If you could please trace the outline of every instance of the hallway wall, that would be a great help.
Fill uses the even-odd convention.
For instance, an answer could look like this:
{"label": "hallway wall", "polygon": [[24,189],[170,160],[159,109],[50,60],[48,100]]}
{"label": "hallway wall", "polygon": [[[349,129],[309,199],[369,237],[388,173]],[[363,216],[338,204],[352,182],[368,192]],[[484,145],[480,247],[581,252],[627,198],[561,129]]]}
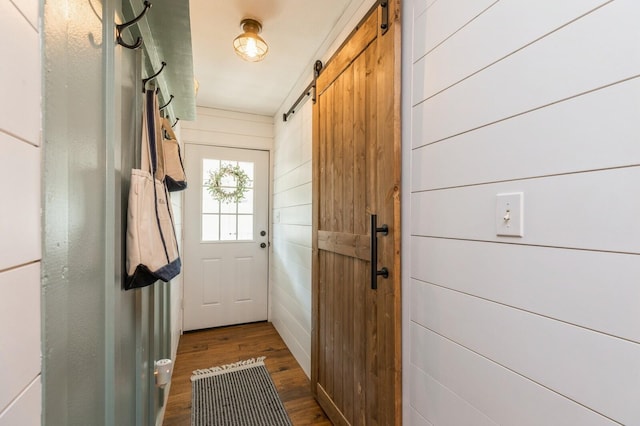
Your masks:
{"label": "hallway wall", "polygon": [[121,15],[122,2],[106,0],[96,10],[96,5],[78,0],[44,4],[43,23],[44,114],[43,149],[43,249],[42,274],[43,424],[149,424],[155,419],[160,407],[162,391],[155,386],[153,361],[169,356],[164,310],[155,308],[164,294],[164,283],[129,291],[124,290],[127,207],[131,170],[138,162],[141,121],[142,51],[125,49],[113,43],[114,18]]}
{"label": "hallway wall", "polygon": [[[405,70],[404,106],[405,208],[408,217],[403,250],[407,273],[404,280],[405,322],[404,392],[406,424],[521,424],[640,424],[640,407],[635,402],[640,394],[640,312],[639,305],[640,203],[635,195],[640,189],[640,103],[640,28],[637,24],[640,6],[635,0],[509,1],[452,1],[408,0],[404,14]],[[495,235],[503,213],[496,211],[496,194],[522,192],[524,199],[524,236],[504,237]]]}
{"label": "hallway wall", "polygon": [[[0,70],[0,88],[5,100],[0,107],[0,179],[5,183],[0,228],[0,426],[51,424],[142,424],[156,414],[158,396],[148,359],[151,355],[142,340],[150,332],[141,325],[150,323],[140,306],[148,302],[142,291],[124,292],[122,286],[124,263],[124,237],[129,174],[135,160],[136,124],[140,116],[141,52],[117,48],[113,42],[114,15],[120,16],[121,2],[106,0],[98,4],[72,0],[54,3],[28,0],[0,0],[0,52],[5,60]],[[144,379],[151,385],[147,395],[137,383]]]}
{"label": "hallway wall", "polygon": [[[42,276],[43,424],[133,423],[135,419],[136,362],[134,293],[121,291],[121,242],[124,238],[124,216],[121,191],[127,192],[128,163],[121,163],[119,154],[129,151],[131,141],[118,134],[120,105],[115,102],[116,92],[134,91],[129,84],[135,70],[130,68],[122,80],[122,87],[114,84],[120,71],[105,66],[105,58],[109,57],[115,69],[113,45],[105,40],[104,35],[113,33],[111,25],[116,1],[104,1],[101,9],[80,0],[67,0],[59,3],[44,2],[43,19],[43,193],[43,249]],[[131,106],[133,101],[123,95]],[[131,127],[121,124],[126,131]]]}
{"label": "hallway wall", "polygon": [[0,179],[4,184],[3,202],[0,217],[0,361],[0,426],[27,425],[39,425],[41,418],[40,280],[41,262],[40,222],[41,194],[41,69],[39,23],[39,0],[27,0],[16,2],[0,0],[0,55],[5,63],[0,69],[0,90],[4,100],[0,106]]}
{"label": "hallway wall", "polygon": [[201,107],[197,107],[197,119],[193,121],[181,121],[181,137],[183,143],[190,143],[228,147],[268,150],[273,148],[273,121],[272,117]]}
{"label": "hallway wall", "polygon": [[311,266],[312,170],[311,156],[312,148],[311,134],[312,103],[308,102],[287,121],[275,120],[276,148],[274,153],[273,224],[273,255],[270,263],[271,311],[271,320],[292,353],[308,376],[310,375],[311,309]]}

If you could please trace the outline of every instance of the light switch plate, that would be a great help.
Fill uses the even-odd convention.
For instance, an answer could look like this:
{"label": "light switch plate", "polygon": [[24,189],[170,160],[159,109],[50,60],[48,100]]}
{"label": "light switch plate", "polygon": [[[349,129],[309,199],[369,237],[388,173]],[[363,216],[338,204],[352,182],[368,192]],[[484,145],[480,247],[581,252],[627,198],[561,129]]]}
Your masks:
{"label": "light switch plate", "polygon": [[504,236],[523,237],[523,193],[512,193],[498,194],[496,197],[496,210],[495,214],[496,232],[497,236]]}

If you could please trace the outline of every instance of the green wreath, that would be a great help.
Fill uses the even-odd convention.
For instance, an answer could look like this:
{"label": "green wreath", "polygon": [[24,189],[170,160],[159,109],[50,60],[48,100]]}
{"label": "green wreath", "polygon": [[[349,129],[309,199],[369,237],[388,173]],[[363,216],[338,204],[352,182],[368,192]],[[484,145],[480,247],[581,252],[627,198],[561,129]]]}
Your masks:
{"label": "green wreath", "polygon": [[[216,172],[210,171],[209,174],[209,179],[205,184],[210,195],[215,199],[225,203],[237,203],[244,200],[250,181],[249,177],[238,165],[234,166],[226,164],[220,167]],[[234,178],[236,183],[234,190],[225,189],[221,186],[222,180],[225,176],[230,176]]]}

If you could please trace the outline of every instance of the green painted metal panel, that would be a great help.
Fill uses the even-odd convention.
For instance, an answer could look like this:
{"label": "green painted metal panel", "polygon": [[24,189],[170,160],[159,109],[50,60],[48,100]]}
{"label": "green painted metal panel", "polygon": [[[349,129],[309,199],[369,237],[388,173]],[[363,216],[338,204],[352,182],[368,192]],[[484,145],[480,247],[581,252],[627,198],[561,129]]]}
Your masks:
{"label": "green painted metal panel", "polygon": [[102,423],[107,409],[105,393],[105,319],[106,231],[113,232],[113,223],[107,225],[106,172],[107,141],[105,136],[104,55],[103,25],[100,8],[96,11],[91,2],[76,0],[45,2],[43,28],[44,61],[43,204],[43,416],[45,425],[91,424]]}
{"label": "green painted metal panel", "polygon": [[[158,36],[151,29],[168,24],[150,19],[143,32],[148,31],[146,49],[134,51],[115,45],[113,40],[115,15],[128,4],[130,0],[104,0],[100,3],[75,0],[43,4],[42,37],[44,54],[43,145],[43,361],[43,423],[50,425],[90,424],[95,425],[154,425],[165,393],[154,385],[154,360],[170,357],[169,285],[160,283],[149,289],[123,291],[127,204],[131,169],[138,166],[142,98],[141,79],[162,60],[176,64],[168,67],[158,84],[163,92],[175,95],[170,114],[186,119],[196,117],[187,1],[156,1],[152,10],[180,18],[172,21],[175,29]],[[184,6],[178,13],[170,8]],[[171,35],[171,43],[162,38]]]}

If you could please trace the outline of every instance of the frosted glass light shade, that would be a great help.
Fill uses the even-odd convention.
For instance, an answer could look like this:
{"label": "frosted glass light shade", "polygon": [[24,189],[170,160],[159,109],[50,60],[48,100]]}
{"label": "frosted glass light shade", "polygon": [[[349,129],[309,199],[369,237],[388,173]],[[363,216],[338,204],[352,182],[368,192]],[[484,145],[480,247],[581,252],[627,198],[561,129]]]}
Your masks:
{"label": "frosted glass light shade", "polygon": [[242,59],[252,62],[256,62],[262,60],[266,55],[268,51],[268,45],[258,34],[261,30],[262,26],[258,21],[251,19],[244,19],[241,23],[244,33],[234,39],[233,45],[235,51]]}

